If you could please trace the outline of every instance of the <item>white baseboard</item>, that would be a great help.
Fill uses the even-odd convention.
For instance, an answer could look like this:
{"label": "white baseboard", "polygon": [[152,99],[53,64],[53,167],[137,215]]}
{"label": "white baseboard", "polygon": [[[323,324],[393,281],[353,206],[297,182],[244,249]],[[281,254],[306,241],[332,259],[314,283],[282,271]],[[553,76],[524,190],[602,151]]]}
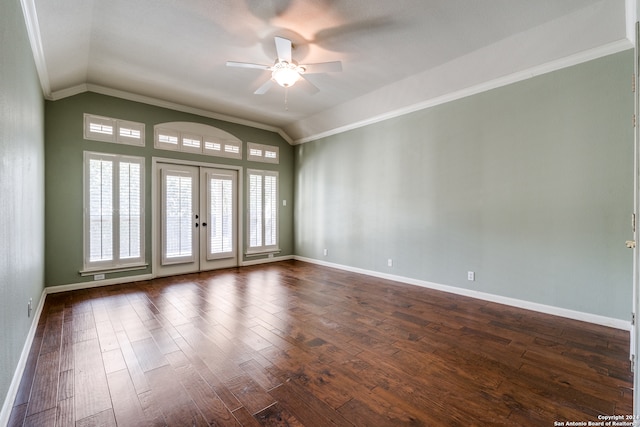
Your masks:
{"label": "white baseboard", "polygon": [[20,384],[33,343],[40,317],[42,313],[47,293],[45,288],[42,292],[38,305],[33,313],[33,319],[15,371],[2,407],[0,414],[0,426],[4,426],[8,425],[9,420],[18,391]]}
{"label": "white baseboard", "polygon": [[240,266],[249,266],[269,263],[295,259],[293,255],[286,255],[288,256],[283,256],[268,258],[263,258],[252,260],[247,261],[243,261]]}
{"label": "white baseboard", "polygon": [[71,291],[75,290],[88,289],[98,287],[115,285],[140,281],[150,280],[154,278],[155,276],[151,274],[128,276],[103,280],[79,282],[79,283],[46,287],[45,289],[46,293],[50,294]]}
{"label": "white baseboard", "polygon": [[614,328],[627,331],[631,331],[631,323],[629,321],[588,313],[512,298],[446,285],[400,276],[373,271],[299,256],[294,256],[294,259],[315,264],[366,275],[423,287],[436,290],[460,295],[520,308],[586,322]]}

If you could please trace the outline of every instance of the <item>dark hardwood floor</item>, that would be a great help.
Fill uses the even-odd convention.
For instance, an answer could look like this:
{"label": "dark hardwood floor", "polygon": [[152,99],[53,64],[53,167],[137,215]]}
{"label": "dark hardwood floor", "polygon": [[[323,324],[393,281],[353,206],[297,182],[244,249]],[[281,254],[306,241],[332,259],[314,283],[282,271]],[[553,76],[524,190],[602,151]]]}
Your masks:
{"label": "dark hardwood floor", "polygon": [[553,426],[555,421],[597,421],[599,415],[632,414],[632,378],[628,356],[628,332],[607,328],[295,261],[219,271],[48,295],[9,425],[48,426],[376,426]]}

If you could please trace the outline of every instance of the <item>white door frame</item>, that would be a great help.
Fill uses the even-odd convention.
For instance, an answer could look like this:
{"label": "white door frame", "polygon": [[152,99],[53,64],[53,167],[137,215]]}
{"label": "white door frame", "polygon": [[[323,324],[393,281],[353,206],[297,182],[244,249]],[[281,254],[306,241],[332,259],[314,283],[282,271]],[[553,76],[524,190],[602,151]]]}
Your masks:
{"label": "white door frame", "polygon": [[237,226],[237,244],[236,265],[242,265],[242,255],[244,252],[244,228],[243,214],[244,210],[243,183],[244,177],[243,173],[244,169],[242,166],[238,166],[197,161],[192,161],[169,158],[156,157],[152,157],[151,178],[151,207],[152,213],[151,236],[152,276],[157,278],[160,267],[160,243],[161,237],[159,232],[161,223],[159,208],[159,191],[161,183],[159,172],[159,165],[165,164],[200,167],[227,170],[233,170],[237,172],[237,209],[238,213]]}
{"label": "white door frame", "polygon": [[632,284],[633,288],[632,309],[632,317],[630,337],[630,342],[631,352],[630,356],[633,370],[633,410],[634,420],[638,421],[640,414],[640,381],[638,357],[640,353],[640,332],[637,326],[638,320],[638,310],[640,306],[640,277],[639,272],[640,262],[638,244],[640,234],[638,229],[640,217],[640,124],[639,120],[640,108],[640,79],[639,75],[640,67],[640,23],[636,21],[635,25],[634,60],[634,148],[634,174],[633,219],[633,240],[635,244],[633,248],[633,271]]}

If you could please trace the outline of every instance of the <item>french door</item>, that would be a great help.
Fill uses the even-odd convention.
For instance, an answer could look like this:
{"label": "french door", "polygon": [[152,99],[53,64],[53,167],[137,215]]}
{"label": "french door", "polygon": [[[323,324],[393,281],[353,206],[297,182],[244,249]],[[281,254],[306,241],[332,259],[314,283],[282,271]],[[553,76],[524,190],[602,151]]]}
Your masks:
{"label": "french door", "polygon": [[157,233],[156,253],[158,254],[156,274],[160,276],[174,275],[221,268],[238,266],[238,172],[233,170],[177,164],[159,163],[156,171],[159,181],[157,203]]}

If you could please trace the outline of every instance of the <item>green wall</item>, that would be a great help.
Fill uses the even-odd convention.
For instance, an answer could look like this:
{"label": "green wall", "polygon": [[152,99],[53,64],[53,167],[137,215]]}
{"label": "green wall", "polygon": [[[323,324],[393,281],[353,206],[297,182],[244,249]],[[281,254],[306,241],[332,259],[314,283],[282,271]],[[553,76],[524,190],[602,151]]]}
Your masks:
{"label": "green wall", "polygon": [[[146,259],[149,265],[148,269],[122,273],[107,273],[106,279],[151,273],[151,240],[152,214],[151,191],[152,157],[157,157],[242,166],[245,174],[247,168],[279,171],[279,197],[288,201],[287,206],[280,205],[279,217],[280,227],[280,256],[293,255],[293,148],[276,133],[186,113],[94,93],[87,92],[71,97],[46,103],[46,277],[46,286],[74,284],[93,280],[92,276],[83,278],[78,272],[83,269],[83,151],[126,154],[145,157],[146,187]],[[153,125],[173,121],[184,121],[201,123],[221,128],[244,141],[279,146],[280,163],[276,165],[155,149],[153,141]],[[146,123],[146,144],[144,148],[83,139],[83,113]],[[246,159],[246,143],[242,154]],[[245,191],[245,208],[247,192]],[[245,260],[257,259],[253,257]]]}
{"label": "green wall", "polygon": [[[0,9],[0,271],[0,401],[4,403],[34,317],[29,318],[27,312],[28,299],[32,298],[34,310],[38,306],[43,289],[44,267],[44,103],[19,0],[5,0]],[[4,421],[0,411],[0,425]]]}
{"label": "green wall", "polygon": [[[632,253],[623,243],[632,237],[630,226],[633,198],[633,134],[631,124],[633,101],[630,84],[633,67],[632,53],[627,51],[295,147],[296,169],[295,251],[297,255],[343,265],[620,319],[630,318],[632,290]],[[467,270],[476,272],[476,281],[467,281]],[[386,266],[389,258],[393,259],[393,267]]]}

